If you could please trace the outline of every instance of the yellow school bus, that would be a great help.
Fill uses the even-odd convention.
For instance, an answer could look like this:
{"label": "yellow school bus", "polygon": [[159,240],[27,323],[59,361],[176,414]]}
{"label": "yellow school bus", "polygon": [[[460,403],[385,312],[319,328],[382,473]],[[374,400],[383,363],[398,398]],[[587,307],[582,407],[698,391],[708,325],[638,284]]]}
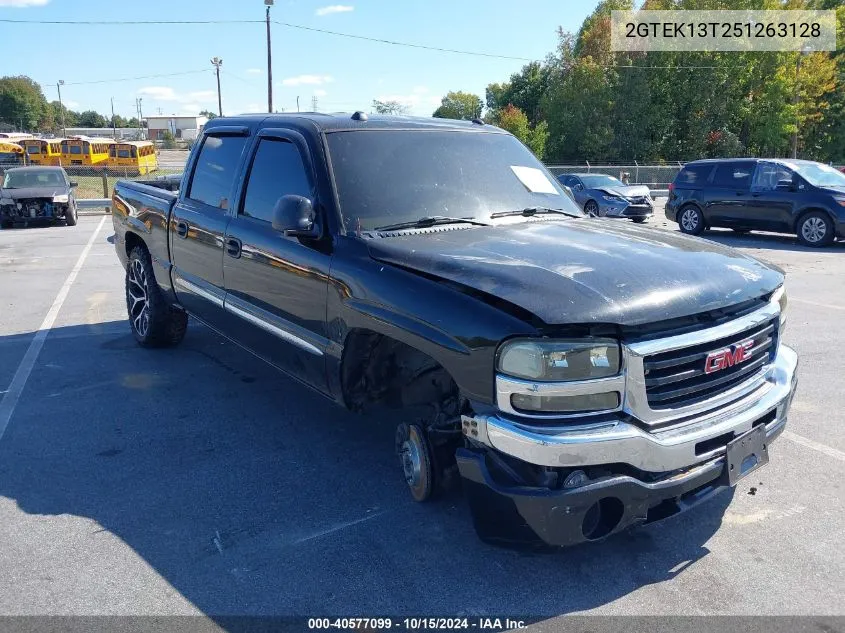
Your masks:
{"label": "yellow school bus", "polygon": [[24,150],[19,144],[11,142],[7,142],[0,138],[0,168],[5,167],[9,167],[20,166],[24,164]]}
{"label": "yellow school bus", "polygon": [[111,170],[129,175],[142,175],[157,170],[157,158],[154,144],[149,141],[132,141],[130,142],[120,142],[112,143],[109,147],[109,156],[108,165]]}
{"label": "yellow school bus", "polygon": [[24,140],[20,143],[23,147],[26,154],[26,162],[31,165],[54,166],[60,166],[62,162],[61,144],[64,139],[57,138],[51,139],[39,139],[32,138]]}
{"label": "yellow school bus", "polygon": [[83,166],[94,166],[107,167],[109,158],[109,145],[115,141],[104,138],[94,138],[79,136],[73,136],[61,141],[62,164],[66,167]]}

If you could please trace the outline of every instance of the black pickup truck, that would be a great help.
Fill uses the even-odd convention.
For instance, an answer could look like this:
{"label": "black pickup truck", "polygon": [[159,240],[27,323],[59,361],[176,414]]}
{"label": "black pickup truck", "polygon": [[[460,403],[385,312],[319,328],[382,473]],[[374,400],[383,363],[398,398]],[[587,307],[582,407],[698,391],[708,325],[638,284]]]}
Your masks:
{"label": "black pickup truck", "polygon": [[254,115],[209,121],[189,158],[178,192],[128,181],[118,182],[112,201],[117,253],[126,270],[126,300],[133,335],[142,346],[176,345],[184,337],[189,314],[316,391],[357,412],[383,405],[399,409],[395,443],[403,476],[414,499],[424,501],[460,476],[478,534],[488,542],[570,545],[671,516],[729,486],[768,461],[768,444],[783,430],[796,385],[797,354],[781,343],[786,305],[782,272],[733,250],[698,238],[585,216],[541,163],[514,136],[483,123],[354,114]]}

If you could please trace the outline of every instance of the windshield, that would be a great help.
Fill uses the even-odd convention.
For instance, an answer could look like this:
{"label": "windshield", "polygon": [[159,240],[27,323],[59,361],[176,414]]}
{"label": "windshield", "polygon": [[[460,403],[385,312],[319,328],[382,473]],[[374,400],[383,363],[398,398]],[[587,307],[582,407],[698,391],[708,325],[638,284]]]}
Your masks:
{"label": "windshield", "polygon": [[376,130],[328,133],[327,137],[341,210],[347,230],[371,230],[376,227],[418,220],[423,217],[446,216],[488,221],[493,213],[517,210],[535,206],[562,209],[577,215],[581,212],[539,161],[513,136],[495,133],[419,130]]}
{"label": "windshield", "polygon": [[581,176],[581,180],[583,181],[585,188],[591,189],[592,188],[626,186],[621,181],[614,177],[606,175],[593,175]]}
{"label": "windshield", "polygon": [[13,189],[18,189],[31,187],[60,186],[64,184],[63,179],[59,173],[55,171],[10,171],[5,173],[2,188]]}
{"label": "windshield", "polygon": [[791,167],[806,180],[811,184],[818,187],[845,187],[845,174],[828,165],[817,163],[789,163]]}

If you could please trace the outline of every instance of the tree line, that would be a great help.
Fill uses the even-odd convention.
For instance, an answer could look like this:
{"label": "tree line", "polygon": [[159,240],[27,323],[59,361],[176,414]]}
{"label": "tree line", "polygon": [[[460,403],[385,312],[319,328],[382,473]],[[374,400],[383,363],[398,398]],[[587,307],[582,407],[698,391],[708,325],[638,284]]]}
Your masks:
{"label": "tree line", "polygon": [[[554,162],[651,162],[687,160],[704,157],[758,156],[789,157],[797,139],[797,156],[828,162],[845,163],[845,51],[805,53],[785,52],[671,52],[615,53],[610,51],[610,11],[633,9],[633,0],[603,0],[575,34],[558,30],[558,48],[543,60],[529,63],[503,83],[489,83],[484,98],[464,91],[448,92],[432,116],[465,119],[481,118],[512,132],[544,160]],[[837,14],[839,43],[845,41],[845,3],[841,0],[734,0],[731,9],[835,9]],[[641,9],[724,9],[722,0],[645,0]]]}
{"label": "tree line", "polygon": [[[137,128],[145,124],[136,117],[126,118],[120,115],[105,115],[92,110],[77,112],[69,109],[57,101],[47,101],[40,85],[28,76],[5,76],[0,79],[0,122],[21,131],[34,132],[60,132],[63,126],[67,128],[81,127],[94,128]],[[211,119],[216,117],[215,112],[203,111],[198,114]]]}

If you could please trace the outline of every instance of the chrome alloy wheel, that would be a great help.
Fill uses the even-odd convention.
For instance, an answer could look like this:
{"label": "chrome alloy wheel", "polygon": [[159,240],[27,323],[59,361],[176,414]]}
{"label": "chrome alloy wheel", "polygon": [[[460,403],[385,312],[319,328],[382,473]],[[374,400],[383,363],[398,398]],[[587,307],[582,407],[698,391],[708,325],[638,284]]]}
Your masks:
{"label": "chrome alloy wheel", "polygon": [[697,211],[693,208],[689,208],[684,211],[681,217],[681,226],[687,231],[691,232],[697,229],[699,220]]}
{"label": "chrome alloy wheel", "polygon": [[823,219],[814,216],[808,218],[802,223],[801,230],[802,236],[807,242],[816,243],[824,239],[827,232],[827,226]]}
{"label": "chrome alloy wheel", "polygon": [[150,323],[149,293],[147,276],[142,262],[137,259],[132,259],[129,267],[127,281],[127,295],[129,302],[128,308],[130,320],[135,331],[142,338],[146,337],[149,331]]}

